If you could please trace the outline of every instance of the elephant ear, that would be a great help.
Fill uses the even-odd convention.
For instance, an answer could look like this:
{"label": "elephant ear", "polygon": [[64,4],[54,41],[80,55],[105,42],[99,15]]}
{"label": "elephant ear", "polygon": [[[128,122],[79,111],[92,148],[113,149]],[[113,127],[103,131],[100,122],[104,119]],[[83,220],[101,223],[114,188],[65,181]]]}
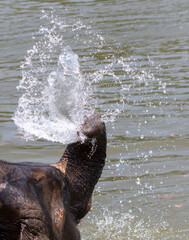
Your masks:
{"label": "elephant ear", "polygon": [[[62,189],[60,192],[60,188],[54,184],[52,193],[51,198],[51,214],[53,230],[54,232],[57,236],[61,237],[63,230],[64,225],[66,216],[66,212],[65,207],[63,203],[63,201],[67,202],[67,199],[62,198]],[[67,198],[67,196],[65,197]]]}
{"label": "elephant ear", "polygon": [[65,179],[63,175],[58,171],[53,168],[46,172],[47,176],[48,177],[41,179],[38,183],[38,185],[40,189],[43,194],[40,197],[41,201],[41,205],[43,210],[44,215],[46,219],[46,226],[48,226],[49,236],[51,236],[51,232],[53,232],[53,235],[56,236],[56,239],[62,239],[62,237],[66,216],[66,211],[68,207],[69,196],[67,192],[67,188],[65,183]]}

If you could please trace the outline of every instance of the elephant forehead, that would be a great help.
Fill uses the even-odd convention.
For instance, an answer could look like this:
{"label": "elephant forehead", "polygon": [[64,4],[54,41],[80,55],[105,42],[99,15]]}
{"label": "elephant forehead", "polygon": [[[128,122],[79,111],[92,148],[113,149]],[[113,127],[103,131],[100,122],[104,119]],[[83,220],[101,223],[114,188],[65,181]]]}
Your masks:
{"label": "elephant forehead", "polygon": [[32,173],[30,177],[31,178],[32,178],[38,181],[44,178],[46,178],[46,174],[45,171],[40,170],[42,169],[37,169],[33,171],[32,172]]}
{"label": "elephant forehead", "polygon": [[28,219],[37,219],[42,221],[44,220],[43,218],[43,214],[42,209],[38,206],[40,205],[33,204],[32,205],[27,207],[25,206],[21,208],[19,212],[21,217],[21,218]]}
{"label": "elephant forehead", "polygon": [[0,200],[3,205],[11,207],[12,209],[16,209],[21,212],[20,213],[22,216],[23,214],[21,213],[25,210],[23,209],[39,209],[39,205],[38,201],[35,201],[36,197],[36,195],[35,191],[28,192],[24,191],[26,190],[26,188],[23,183],[23,185],[20,185],[24,188],[21,188],[19,184],[18,187],[16,184],[4,183],[6,184],[1,183],[0,186],[1,189],[0,194]]}

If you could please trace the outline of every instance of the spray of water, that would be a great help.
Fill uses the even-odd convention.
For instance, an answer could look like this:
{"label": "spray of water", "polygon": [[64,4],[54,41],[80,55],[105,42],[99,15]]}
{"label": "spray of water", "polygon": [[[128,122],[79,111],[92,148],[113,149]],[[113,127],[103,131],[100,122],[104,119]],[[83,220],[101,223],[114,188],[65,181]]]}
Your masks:
{"label": "spray of water", "polygon": [[19,127],[20,131],[26,139],[37,139],[41,138],[62,143],[69,143],[77,140],[77,132],[83,120],[84,116],[88,114],[85,109],[88,93],[86,88],[84,88],[84,84],[82,76],[80,72],[80,67],[77,54],[75,54],[69,46],[65,46],[63,35],[61,35],[60,28],[64,29],[64,23],[56,20],[56,17],[49,16],[44,13],[43,18],[49,19],[49,27],[41,27],[38,34],[38,38],[31,49],[27,51],[27,54],[24,61],[21,66],[22,70],[22,78],[18,87],[19,90],[22,90],[22,95],[19,100],[17,109],[13,118],[16,125]]}
{"label": "spray of water", "polygon": [[79,226],[81,233],[82,239],[87,240],[91,239],[98,240],[104,239],[105,240],[113,239],[118,240],[126,240],[124,239],[133,240],[137,240],[141,239],[150,240],[156,239],[156,234],[162,233],[169,231],[167,223],[164,221],[160,221],[159,224],[153,224],[149,219],[148,221],[133,215],[129,213],[125,213],[123,209],[118,211],[114,210],[109,211],[108,209],[104,208],[102,209],[98,209],[98,215],[94,216],[88,215]]}
{"label": "spray of water", "polygon": [[[46,139],[52,141],[63,143],[69,143],[77,140],[77,132],[80,131],[80,127],[85,115],[90,115],[95,112],[99,112],[105,122],[114,122],[117,116],[125,115],[135,107],[146,104],[146,108],[141,108],[143,112],[143,116],[150,115],[146,110],[154,107],[158,108],[157,104],[151,103],[148,99],[152,99],[151,95],[161,103],[158,93],[164,91],[166,94],[166,85],[158,81],[148,69],[140,66],[140,59],[121,57],[116,58],[113,53],[106,55],[103,48],[107,45],[102,35],[94,33],[89,25],[83,24],[81,20],[72,18],[69,22],[61,18],[56,16],[54,10],[47,12],[42,10],[42,19],[44,23],[40,28],[38,33],[34,37],[34,43],[32,48],[28,50],[25,59],[21,64],[22,76],[18,87],[22,95],[19,100],[17,109],[13,118],[20,131],[26,139]],[[103,53],[104,60],[94,61],[95,55]],[[147,58],[146,62],[149,66],[153,66],[153,61]],[[79,44],[81,50],[79,58],[76,48]],[[83,39],[84,33],[88,37]]]}
{"label": "spray of water", "polygon": [[33,136],[63,143],[77,140],[76,131],[82,120],[83,112],[83,108],[85,101],[85,95],[83,89],[82,79],[79,68],[78,58],[76,54],[74,54],[71,48],[68,46],[63,48],[58,60],[57,67],[49,75],[45,80],[39,80],[29,71],[23,71],[23,77],[18,88],[26,90],[20,99],[17,110],[14,117],[15,124],[24,132],[26,138],[29,138]]}
{"label": "spray of water", "polygon": [[[95,95],[97,83],[99,83],[107,73],[110,68],[109,64],[104,70],[97,70],[93,69],[93,74],[86,75],[81,73],[79,59],[77,55],[68,44],[68,40],[63,37],[66,35],[73,39],[77,36],[79,42],[79,34],[81,30],[88,34],[89,40],[84,42],[85,46],[92,44],[90,39],[94,39],[94,34],[90,31],[90,27],[85,25],[79,20],[68,24],[62,19],[58,19],[53,10],[49,12],[42,11],[43,14],[42,19],[46,21],[40,28],[38,33],[34,37],[34,44],[32,48],[28,50],[24,60],[21,65],[22,75],[18,88],[22,95],[19,100],[17,109],[13,119],[26,140],[45,139],[62,143],[69,143],[77,140],[78,136],[77,133],[80,129],[81,124],[85,116],[93,114],[96,111],[102,112],[102,118],[107,121],[114,118],[117,113],[110,105],[108,109],[104,109],[105,114],[103,114],[103,109],[98,107],[100,102]],[[102,46],[103,38],[97,33],[96,38],[99,44],[93,43],[98,46],[100,50]],[[83,65],[85,67],[89,59],[85,59]],[[90,68],[93,68],[93,63]]]}

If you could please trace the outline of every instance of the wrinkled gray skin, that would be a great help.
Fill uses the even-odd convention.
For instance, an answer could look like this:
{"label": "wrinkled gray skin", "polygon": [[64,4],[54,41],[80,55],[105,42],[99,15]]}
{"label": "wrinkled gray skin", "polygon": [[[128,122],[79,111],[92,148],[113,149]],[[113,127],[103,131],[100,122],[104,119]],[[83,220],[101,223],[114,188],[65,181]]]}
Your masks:
{"label": "wrinkled gray skin", "polygon": [[11,163],[0,161],[0,240],[80,240],[80,235],[76,226],[80,219],[84,217],[91,208],[91,197],[95,186],[102,172],[106,156],[106,135],[105,124],[101,121],[100,116],[96,115],[86,119],[82,127],[82,132],[87,137],[84,142],[80,141],[68,145],[62,157],[58,163],[49,165],[41,163]]}

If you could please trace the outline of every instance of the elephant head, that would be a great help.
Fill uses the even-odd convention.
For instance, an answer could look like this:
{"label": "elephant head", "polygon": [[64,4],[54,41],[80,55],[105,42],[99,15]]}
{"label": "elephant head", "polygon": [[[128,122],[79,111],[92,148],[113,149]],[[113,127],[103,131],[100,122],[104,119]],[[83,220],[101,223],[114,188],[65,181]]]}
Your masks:
{"label": "elephant head", "polygon": [[86,137],[74,143],[69,144],[59,162],[55,164],[29,163],[9,163],[4,161],[0,161],[0,239],[7,240],[16,240],[20,239],[25,240],[80,240],[80,235],[76,226],[80,219],[84,217],[91,208],[91,199],[94,188],[101,174],[105,163],[106,153],[106,134],[105,125],[98,114],[85,119],[80,132]]}

